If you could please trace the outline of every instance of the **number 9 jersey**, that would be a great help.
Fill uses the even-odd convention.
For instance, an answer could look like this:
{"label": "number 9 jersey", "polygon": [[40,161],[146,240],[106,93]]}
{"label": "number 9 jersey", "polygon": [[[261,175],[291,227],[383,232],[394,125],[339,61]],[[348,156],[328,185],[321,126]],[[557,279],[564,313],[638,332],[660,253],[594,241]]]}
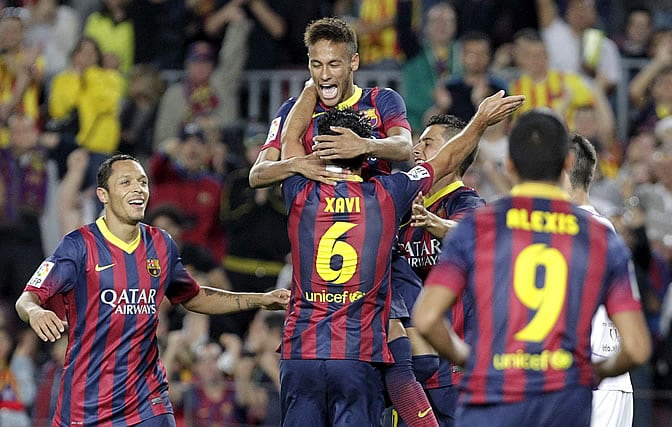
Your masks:
{"label": "number 9 jersey", "polygon": [[600,304],[605,304],[609,314],[641,308],[635,282],[630,271],[630,253],[619,236],[584,210],[569,202],[566,194],[554,186],[528,183],[514,187],[510,196],[475,211],[473,215],[465,218],[443,243],[439,263],[430,271],[426,284],[444,286],[469,301],[474,311],[465,325],[465,342],[472,345],[460,387],[462,404],[491,404],[523,401],[528,396],[577,387],[590,389],[593,385],[590,339],[592,317]]}

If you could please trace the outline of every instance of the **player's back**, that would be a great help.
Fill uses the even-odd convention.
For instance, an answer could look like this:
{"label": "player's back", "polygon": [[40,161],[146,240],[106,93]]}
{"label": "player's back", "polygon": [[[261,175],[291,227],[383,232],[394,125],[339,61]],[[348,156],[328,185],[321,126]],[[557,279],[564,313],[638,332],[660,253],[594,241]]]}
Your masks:
{"label": "player's back", "polygon": [[464,263],[473,263],[473,273],[467,282],[464,297],[473,299],[474,315],[465,340],[476,343],[467,362],[462,384],[468,403],[494,403],[520,401],[528,395],[575,387],[591,387],[590,346],[591,319],[597,307],[616,286],[629,286],[628,265],[629,253],[618,237],[588,213],[565,200],[560,192],[544,185],[543,191],[530,187],[519,195],[503,199],[476,211],[473,217],[465,219],[456,238],[463,242]]}
{"label": "player's back", "polygon": [[425,191],[431,184],[430,173],[422,167],[418,174],[395,174],[366,182],[341,181],[334,186],[322,185],[299,176],[288,178],[282,186],[289,212],[288,226],[294,267],[292,297],[282,350],[283,359],[350,359],[379,362],[392,362],[392,357],[385,343],[390,300],[390,265],[393,240],[402,215],[408,209],[419,189]]}

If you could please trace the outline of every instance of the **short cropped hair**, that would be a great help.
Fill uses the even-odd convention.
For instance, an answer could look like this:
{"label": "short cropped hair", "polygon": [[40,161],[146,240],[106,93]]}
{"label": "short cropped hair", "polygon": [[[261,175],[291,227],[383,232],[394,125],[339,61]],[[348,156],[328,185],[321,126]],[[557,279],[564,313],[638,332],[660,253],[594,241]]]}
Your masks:
{"label": "short cropped hair", "polygon": [[581,189],[587,192],[589,189],[594,177],[597,161],[597,156],[596,151],[592,143],[586,138],[578,134],[573,134],[571,141],[571,148],[575,155],[575,159],[568,173],[571,185],[573,189]]}
{"label": "short cropped hair", "polygon": [[304,33],[304,45],[309,48],[318,42],[322,40],[338,43],[343,43],[347,45],[349,53],[353,56],[358,50],[357,36],[354,31],[346,22],[339,18],[331,17],[326,17],[313,21],[308,24]]}
{"label": "short cropped hair", "polygon": [[509,155],[521,179],[536,181],[557,181],[560,177],[569,148],[569,134],[561,117],[549,109],[535,109],[521,115],[514,125],[509,136]]}
{"label": "short cropped hair", "polygon": [[[372,128],[370,120],[353,109],[350,108],[346,109],[331,109],[318,117],[318,135],[335,135],[336,133],[330,129],[333,126],[348,128],[361,137],[366,138],[370,138],[372,134]],[[352,159],[340,159],[334,162],[335,164],[355,170],[361,168],[362,164],[366,157],[362,155]]]}
{"label": "short cropped hair", "polygon": [[[466,127],[467,123],[463,120],[453,115],[445,114],[440,114],[438,115],[431,116],[427,123],[427,127],[435,125],[441,126],[444,128],[443,137],[445,141],[447,141],[452,138],[460,132]],[[474,162],[478,152],[478,147],[476,147],[467,156],[458,167],[458,176],[462,177]]]}
{"label": "short cropped hair", "polygon": [[125,160],[130,160],[140,164],[140,161],[136,158],[130,155],[126,154],[115,154],[109,158],[104,161],[100,166],[97,173],[97,187],[103,188],[109,191],[108,182],[109,178],[112,173],[112,166],[115,162]]}

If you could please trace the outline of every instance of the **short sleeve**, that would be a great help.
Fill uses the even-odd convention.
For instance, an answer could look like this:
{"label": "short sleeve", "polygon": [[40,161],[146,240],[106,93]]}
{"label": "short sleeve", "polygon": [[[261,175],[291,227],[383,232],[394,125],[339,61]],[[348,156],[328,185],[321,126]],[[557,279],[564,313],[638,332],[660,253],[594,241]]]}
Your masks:
{"label": "short sleeve", "polygon": [[395,173],[388,176],[373,178],[380,181],[385,188],[389,191],[393,198],[397,212],[401,217],[409,211],[413,201],[419,192],[427,193],[431,188],[433,182],[434,172],[430,164],[426,163],[417,166],[406,172]]}
{"label": "short sleeve", "polygon": [[170,261],[172,266],[171,279],[165,295],[172,304],[180,304],[185,302],[196,296],[200,290],[200,286],[186,269],[178,253],[178,250],[173,240],[166,234],[166,238],[169,243],[170,251]]}
{"label": "short sleeve", "polygon": [[270,148],[275,148],[280,151],[282,147],[281,140],[282,127],[291,109],[296,102],[296,98],[292,97],[283,103],[276,113],[274,118],[270,123],[265,143],[264,144],[261,149],[262,150]]}
{"label": "short sleeve", "polygon": [[25,287],[24,291],[35,293],[43,304],[55,295],[67,292],[72,289],[82,268],[85,266],[86,252],[86,248],[82,237],[80,231],[73,231],[61,240],[52,255],[45,259],[28,281]]}
{"label": "short sleeve", "polygon": [[386,88],[381,90],[377,96],[376,105],[380,112],[383,125],[383,130],[386,135],[390,128],[401,127],[410,130],[411,127],[408,121],[406,106],[402,97],[396,91]]}

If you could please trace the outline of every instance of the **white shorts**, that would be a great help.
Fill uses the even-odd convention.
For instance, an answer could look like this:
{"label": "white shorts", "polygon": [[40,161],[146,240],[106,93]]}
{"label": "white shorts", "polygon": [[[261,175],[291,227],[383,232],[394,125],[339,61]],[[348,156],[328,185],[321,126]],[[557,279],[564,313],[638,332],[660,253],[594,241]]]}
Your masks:
{"label": "white shorts", "polygon": [[614,390],[601,390],[599,389],[592,392],[593,398],[592,405],[591,426],[596,427],[631,427],[633,422],[633,393]]}

